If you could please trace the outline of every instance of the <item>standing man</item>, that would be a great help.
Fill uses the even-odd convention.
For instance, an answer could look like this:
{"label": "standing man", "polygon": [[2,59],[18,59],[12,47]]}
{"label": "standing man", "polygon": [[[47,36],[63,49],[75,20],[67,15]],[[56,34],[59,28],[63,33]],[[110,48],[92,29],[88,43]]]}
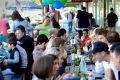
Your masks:
{"label": "standing man", "polygon": [[69,13],[68,11],[67,18],[68,22],[69,32],[72,32],[73,21],[74,17],[74,13],[70,11]]}
{"label": "standing man", "polygon": [[89,19],[89,14],[90,13],[86,12],[86,7],[82,7],[82,11],[81,12],[77,14],[78,24],[78,28],[88,28],[92,25],[89,24],[91,23]]}
{"label": "standing man", "polygon": [[114,9],[112,8],[111,7],[110,12],[107,16],[107,21],[109,29],[109,31],[115,31],[115,25],[118,20],[118,16],[114,13]]}

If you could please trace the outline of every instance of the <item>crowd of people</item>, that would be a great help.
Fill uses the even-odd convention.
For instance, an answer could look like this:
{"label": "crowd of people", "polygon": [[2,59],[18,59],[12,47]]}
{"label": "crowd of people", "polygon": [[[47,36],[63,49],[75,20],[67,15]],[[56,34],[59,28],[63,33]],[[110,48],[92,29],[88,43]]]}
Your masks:
{"label": "crowd of people", "polygon": [[[12,26],[11,33],[7,33],[7,29],[9,29],[10,28],[8,23],[4,15],[1,17],[0,22],[0,34],[2,34],[5,39],[1,40],[0,45],[0,51],[1,61],[0,65],[1,71],[0,80],[63,80],[64,76],[70,72],[66,71],[68,52],[68,48],[67,46],[70,40],[69,39],[67,35],[67,31],[63,28],[62,29],[60,25],[54,17],[48,16],[48,15],[44,17],[44,22],[41,24],[34,27],[33,28],[30,22],[29,18],[24,19],[19,13],[18,11],[14,11],[12,14],[13,25]],[[78,11],[76,19],[78,19],[78,27],[82,30],[76,30],[75,33],[75,37],[74,37],[78,42],[79,47],[82,52],[85,52],[84,47],[88,48],[89,53],[92,57],[92,61],[95,62],[95,66],[96,72],[97,73],[104,75],[107,80],[120,80],[120,74],[119,76],[120,66],[120,40],[119,33],[115,31],[103,29],[97,25],[95,20],[93,17],[92,13],[90,13],[86,12],[86,8],[84,7],[83,6],[82,11]],[[67,18],[69,22],[68,26],[71,33],[72,21],[74,15],[73,13],[69,13],[67,17]],[[102,69],[101,68],[100,70],[101,66],[103,66]],[[115,18],[116,22],[117,18]],[[109,26],[112,27],[114,26]]]}

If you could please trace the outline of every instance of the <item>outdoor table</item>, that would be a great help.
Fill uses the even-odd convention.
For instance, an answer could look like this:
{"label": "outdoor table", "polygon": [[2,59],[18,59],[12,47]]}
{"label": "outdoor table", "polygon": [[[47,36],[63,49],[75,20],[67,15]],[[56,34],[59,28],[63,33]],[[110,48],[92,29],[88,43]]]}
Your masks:
{"label": "outdoor table", "polygon": [[[86,75],[89,75],[87,76],[88,80],[91,80],[89,79],[91,74],[94,77],[94,80],[102,80],[103,77],[105,77],[102,75],[101,74],[98,74],[94,72],[94,67],[95,67],[94,63],[89,58],[88,56],[85,55],[71,54],[70,56],[68,56],[69,57],[69,61],[71,61],[71,65],[70,65],[70,62],[68,63],[69,64],[67,67],[69,68],[69,73],[71,73],[71,75],[79,73],[80,70],[80,66],[75,66],[75,65],[73,65],[73,63],[72,63],[74,59],[78,57],[80,58],[84,58],[85,61],[86,62],[87,69],[88,71],[84,72]],[[74,76],[69,76],[69,77],[67,77],[64,80],[80,80],[81,78],[80,76],[74,77]],[[71,59],[71,60],[70,59]]]}

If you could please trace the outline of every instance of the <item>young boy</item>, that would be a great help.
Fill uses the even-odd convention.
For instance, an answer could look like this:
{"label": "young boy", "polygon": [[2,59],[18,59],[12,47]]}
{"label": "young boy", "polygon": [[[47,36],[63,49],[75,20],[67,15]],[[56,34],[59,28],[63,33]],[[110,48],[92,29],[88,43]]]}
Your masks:
{"label": "young boy", "polygon": [[[21,64],[21,59],[20,54],[17,48],[16,49],[17,40],[9,37],[8,39],[7,37],[7,42],[9,50],[10,55],[9,58],[10,59],[5,59],[4,62],[5,66],[6,65],[3,69],[5,70],[2,71],[3,75],[12,74],[12,75],[10,78],[9,76],[9,80],[15,79],[20,80],[20,74],[19,76]],[[13,75],[14,75],[14,76],[13,77]],[[18,76],[15,76],[16,75]]]}

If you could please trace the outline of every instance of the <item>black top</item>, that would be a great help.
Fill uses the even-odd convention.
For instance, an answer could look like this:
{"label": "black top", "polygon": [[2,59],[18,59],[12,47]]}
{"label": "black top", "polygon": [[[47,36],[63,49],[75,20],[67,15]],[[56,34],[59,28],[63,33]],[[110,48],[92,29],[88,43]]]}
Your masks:
{"label": "black top", "polygon": [[108,27],[115,27],[115,24],[118,20],[118,18],[116,14],[112,12],[108,14],[107,17],[108,23]]}
{"label": "black top", "polygon": [[17,48],[13,48],[15,49],[9,51],[10,53],[10,59],[14,59],[14,55],[16,51],[19,53],[19,62],[18,63],[10,64],[8,66],[12,71],[16,73],[20,73],[21,61],[22,61],[21,58],[20,54]]}
{"label": "black top", "polygon": [[85,11],[83,11],[77,14],[78,23],[78,27],[81,28],[88,28],[89,26],[89,13]]}
{"label": "black top", "polygon": [[120,80],[120,70],[118,73],[118,80]]}
{"label": "black top", "polygon": [[29,67],[32,66],[33,62],[33,57],[32,53],[34,48],[34,41],[32,37],[25,35],[19,40],[21,43],[22,43],[24,48],[25,48],[27,55],[28,61],[28,65]]}

